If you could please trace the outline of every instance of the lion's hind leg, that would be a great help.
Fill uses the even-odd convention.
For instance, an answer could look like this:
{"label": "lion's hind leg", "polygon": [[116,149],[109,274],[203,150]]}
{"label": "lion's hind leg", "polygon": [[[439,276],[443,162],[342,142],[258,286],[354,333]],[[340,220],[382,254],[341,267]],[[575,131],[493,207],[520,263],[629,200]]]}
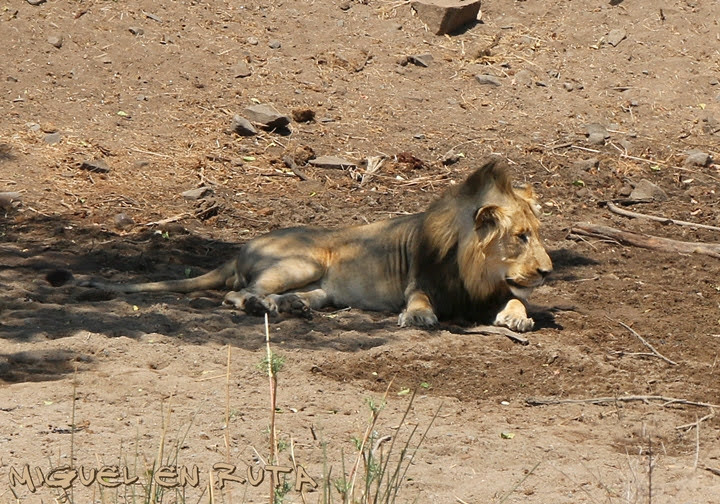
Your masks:
{"label": "lion's hind leg", "polygon": [[311,309],[327,305],[327,295],[320,288],[303,292],[292,292],[311,286],[322,278],[324,271],[321,265],[314,261],[302,258],[291,258],[279,261],[258,273],[245,289],[237,291],[231,291],[225,296],[224,304],[235,306],[250,315],[256,315],[286,313],[309,318]]}

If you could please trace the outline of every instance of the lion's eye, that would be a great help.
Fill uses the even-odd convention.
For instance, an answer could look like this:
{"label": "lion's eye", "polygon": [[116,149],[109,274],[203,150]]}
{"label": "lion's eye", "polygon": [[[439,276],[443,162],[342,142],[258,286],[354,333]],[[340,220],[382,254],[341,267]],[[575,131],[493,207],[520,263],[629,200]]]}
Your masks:
{"label": "lion's eye", "polygon": [[519,233],[518,236],[519,240],[524,243],[528,243],[529,241],[529,234],[527,233]]}

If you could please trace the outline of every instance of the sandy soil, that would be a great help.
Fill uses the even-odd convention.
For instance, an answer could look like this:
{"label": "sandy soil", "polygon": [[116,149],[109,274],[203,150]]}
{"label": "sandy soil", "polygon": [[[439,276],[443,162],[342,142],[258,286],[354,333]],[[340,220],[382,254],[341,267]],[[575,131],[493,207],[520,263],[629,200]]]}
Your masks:
{"label": "sandy soil", "polygon": [[[112,280],[183,278],[210,269],[231,256],[244,241],[271,229],[300,224],[337,226],[376,220],[422,209],[450,183],[460,181],[486,154],[497,153],[510,162],[515,180],[532,185],[541,198],[545,239],[556,273],[532,298],[537,326],[525,347],[500,336],[472,335],[450,324],[431,331],[396,328],[396,316],[355,310],[317,313],[313,320],[278,319],[269,325],[273,348],[287,360],[279,376],[276,424],[281,446],[279,465],[293,467],[291,458],[319,483],[327,466],[333,481],[349,470],[371,414],[367,399],[388,396],[372,436],[395,436],[394,455],[416,427],[412,448],[438,413],[408,470],[397,502],[712,503],[720,493],[720,426],[711,405],[720,403],[717,359],[720,340],[720,262],[713,256],[647,250],[569,233],[577,221],[692,242],[718,242],[718,231],[618,216],[599,203],[625,197],[644,178],[664,191],[668,199],[627,207],[633,211],[720,227],[720,165],[684,163],[693,149],[720,158],[720,30],[715,2],[634,0],[622,2],[486,0],[481,22],[454,36],[433,36],[404,2],[377,1],[91,1],[2,2],[0,12],[1,66],[0,191],[21,192],[22,205],[3,209],[0,227],[0,502],[16,502],[10,478],[26,466],[47,476],[54,467],[118,468],[141,479],[115,488],[76,481],[67,495],[56,488],[13,488],[20,502],[138,502],[152,464],[199,468],[199,485],[166,489],[162,502],[268,502],[268,479],[256,486],[236,482],[217,489],[218,462],[256,471],[269,456],[270,397],[268,379],[258,367],[265,354],[264,321],[219,306],[223,293],[110,295],[66,284],[53,288],[46,274],[59,270]],[[315,121],[292,122],[287,132],[244,137],[231,132],[232,117],[254,103],[272,104],[282,113],[312,109]],[[362,170],[332,170],[303,165],[310,156],[335,155],[358,163],[370,156],[388,156],[379,173],[361,185]],[[214,193],[201,201],[186,200],[180,193],[203,185]],[[299,180],[281,161],[292,155],[311,180]],[[606,401],[530,406],[529,398]],[[108,173],[84,170],[83,161],[105,160]],[[601,124],[605,142],[593,143],[586,125]],[[408,63],[408,56],[432,54],[428,67]],[[290,488],[283,502],[303,502],[301,492]],[[479,83],[478,74],[497,76],[500,86]],[[319,502],[323,494],[305,487],[306,502]],[[441,163],[450,150],[463,155],[452,165]],[[640,336],[667,360],[652,355]]]}

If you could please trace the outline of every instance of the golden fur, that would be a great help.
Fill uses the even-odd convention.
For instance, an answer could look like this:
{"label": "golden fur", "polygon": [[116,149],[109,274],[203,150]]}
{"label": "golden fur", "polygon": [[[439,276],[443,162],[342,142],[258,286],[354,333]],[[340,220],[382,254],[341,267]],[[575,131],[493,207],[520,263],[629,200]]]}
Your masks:
{"label": "golden fur", "polygon": [[283,312],[309,316],[311,310],[329,306],[400,312],[399,325],[433,326],[441,319],[461,319],[502,325],[518,331],[531,330],[533,322],[526,313],[523,301],[553,268],[540,239],[536,205],[531,188],[513,189],[505,167],[493,157],[463,183],[450,189],[425,212],[333,231],[313,228],[293,228],[274,231],[246,243],[236,258],[204,275],[190,279],[134,284],[107,284],[89,281],[86,285],[119,292],[170,291],[187,292],[225,287],[233,289],[225,296],[225,302],[252,314]]}

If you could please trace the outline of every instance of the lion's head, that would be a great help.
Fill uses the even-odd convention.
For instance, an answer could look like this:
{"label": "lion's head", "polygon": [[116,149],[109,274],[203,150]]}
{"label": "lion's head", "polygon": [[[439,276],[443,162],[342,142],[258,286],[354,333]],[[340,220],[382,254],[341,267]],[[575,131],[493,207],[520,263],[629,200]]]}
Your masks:
{"label": "lion's head", "polygon": [[491,158],[470,176],[464,183],[450,191],[428,210],[424,229],[432,236],[431,241],[435,246],[440,261],[454,249],[457,254],[457,266],[461,281],[471,298],[478,300],[487,299],[500,292],[510,292],[515,296],[525,300],[534,288],[538,287],[552,270],[552,263],[542,243],[539,232],[539,208],[531,187],[513,188],[505,167],[498,158]]}

